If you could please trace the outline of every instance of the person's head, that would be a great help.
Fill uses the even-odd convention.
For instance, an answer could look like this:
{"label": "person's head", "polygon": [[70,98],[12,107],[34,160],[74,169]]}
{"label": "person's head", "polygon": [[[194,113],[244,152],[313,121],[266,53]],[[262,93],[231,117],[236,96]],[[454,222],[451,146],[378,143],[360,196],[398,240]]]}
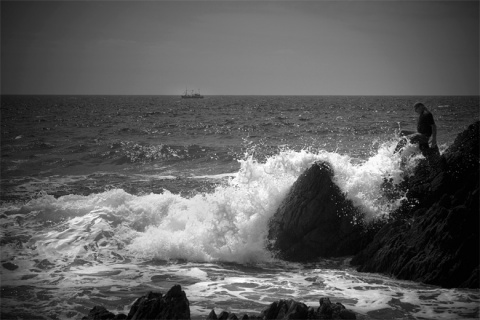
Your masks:
{"label": "person's head", "polygon": [[420,102],[416,102],[414,105],[414,108],[415,112],[419,114],[423,112],[426,108],[424,104]]}

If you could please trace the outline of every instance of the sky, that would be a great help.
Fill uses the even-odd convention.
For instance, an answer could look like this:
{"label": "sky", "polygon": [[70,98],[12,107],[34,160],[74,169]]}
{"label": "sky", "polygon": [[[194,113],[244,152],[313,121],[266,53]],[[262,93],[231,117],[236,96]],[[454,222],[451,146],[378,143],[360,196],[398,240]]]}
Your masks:
{"label": "sky", "polygon": [[32,1],[7,1],[1,0],[1,94],[124,94],[181,95],[186,88],[198,90],[205,95],[479,95],[479,1],[434,1],[428,0],[406,1],[244,1]]}

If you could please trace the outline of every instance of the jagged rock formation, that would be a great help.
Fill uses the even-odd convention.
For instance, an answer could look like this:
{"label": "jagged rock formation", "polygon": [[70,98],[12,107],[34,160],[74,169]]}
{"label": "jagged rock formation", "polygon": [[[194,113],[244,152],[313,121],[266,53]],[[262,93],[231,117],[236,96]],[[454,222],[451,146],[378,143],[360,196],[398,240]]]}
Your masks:
{"label": "jagged rock formation", "polygon": [[[185,320],[190,319],[190,315],[189,302],[185,294],[180,285],[174,285],[164,296],[160,293],[150,292],[148,294],[137,299],[132,306],[128,315],[120,314],[116,315],[106,309],[102,306],[96,306],[90,311],[89,315],[82,318],[82,320],[137,320],[170,319]],[[275,301],[267,308],[260,313],[255,315],[250,315],[244,314],[240,319],[263,319],[261,320],[273,319],[356,319],[356,314],[352,311],[347,309],[340,303],[331,303],[330,299],[326,297],[322,297],[319,301],[320,305],[316,310],[292,299]],[[235,320],[239,319],[236,314],[225,311],[222,311],[218,317],[213,309],[206,319],[210,319]]]}
{"label": "jagged rock formation", "polygon": [[365,246],[365,235],[361,224],[362,218],[361,214],[345,196],[333,181],[333,172],[328,163],[324,162],[317,162],[304,172],[295,182],[286,198],[270,221],[268,238],[272,241],[271,250],[276,251],[278,256],[283,259],[293,261],[304,261],[322,257],[352,255]]}
{"label": "jagged rock formation", "polygon": [[375,228],[368,228],[358,223],[362,214],[352,206],[333,181],[333,172],[326,162],[318,162],[304,172],[294,184],[286,198],[271,220],[268,239],[272,241],[271,248],[282,260],[303,261],[329,256],[356,255],[351,262],[360,271],[386,273],[400,278],[449,287],[479,288],[479,120],[460,134],[444,154],[421,162],[416,168],[412,176],[408,177],[399,187],[406,192],[406,199],[401,207],[390,214],[390,221],[375,224]]}
{"label": "jagged rock formation", "polygon": [[190,315],[189,302],[184,291],[182,289],[180,285],[174,285],[163,297],[161,293],[151,292],[135,301],[126,319],[136,320],[143,319],[189,319]]}
{"label": "jagged rock formation", "polygon": [[429,166],[426,162],[419,164],[413,176],[406,181],[403,187],[407,189],[407,200],[402,208],[391,214],[394,220],[383,227],[377,234],[368,247],[354,257],[350,263],[358,266],[358,271],[386,273],[402,279],[411,280],[448,287],[456,287],[479,288],[479,282],[479,124],[479,120],[460,134],[449,148],[444,153],[436,167]]}
{"label": "jagged rock formation", "polygon": [[190,315],[189,302],[184,291],[182,289],[180,285],[174,285],[165,295],[155,292],[150,292],[146,295],[139,298],[135,301],[130,310],[128,315],[120,314],[116,315],[110,312],[101,306],[95,306],[90,312],[88,316],[82,318],[82,320],[116,320],[125,319],[129,320],[152,319],[190,319]]}

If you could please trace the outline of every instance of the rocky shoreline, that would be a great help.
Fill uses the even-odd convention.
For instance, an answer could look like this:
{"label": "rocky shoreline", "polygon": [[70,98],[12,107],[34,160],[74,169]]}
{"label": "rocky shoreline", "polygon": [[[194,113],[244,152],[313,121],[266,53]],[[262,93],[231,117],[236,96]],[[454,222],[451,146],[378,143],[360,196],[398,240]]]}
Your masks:
{"label": "rocky shoreline", "polygon": [[[82,320],[127,320],[154,319],[191,319],[188,299],[180,285],[174,285],[165,295],[157,292],[151,292],[137,299],[132,306],[128,314],[115,314],[100,306],[94,306],[88,315],[82,318]],[[273,302],[268,308],[257,314],[248,314],[238,315],[225,311],[223,311],[217,315],[213,309],[206,319],[211,320],[266,319],[357,319],[356,314],[352,311],[346,308],[340,303],[332,303],[328,297],[323,297],[319,299],[319,307],[315,309],[295,300],[281,300]]]}
{"label": "rocky shoreline", "polygon": [[404,187],[407,191],[407,199],[402,207],[392,214],[394,218],[379,231],[369,245],[352,259],[351,264],[358,266],[358,271],[386,273],[400,279],[416,281],[446,287],[479,288],[479,144],[479,122],[477,121],[460,134],[452,145],[442,155],[439,163],[433,167],[425,162],[418,165],[413,176],[405,181]]}
{"label": "rocky shoreline", "polygon": [[[456,140],[439,158],[421,161],[410,176],[394,190],[386,181],[385,196],[392,192],[406,191],[406,197],[400,208],[390,213],[390,219],[367,226],[362,221],[362,215],[333,182],[333,172],[329,164],[324,162],[314,164],[302,174],[292,187],[288,195],[270,222],[269,239],[276,239],[270,249],[283,259],[291,261],[309,261],[324,257],[353,256],[351,263],[361,272],[384,273],[399,279],[410,280],[445,287],[479,288],[479,143],[480,121],[476,121],[457,136]],[[179,285],[175,285],[165,295],[151,292],[135,301],[128,315],[112,313],[102,307],[94,307],[83,320],[112,319],[190,319],[189,301]],[[206,319],[354,319],[361,317],[339,303],[332,303],[328,297],[321,297],[317,309],[293,300],[280,300],[273,303],[259,314],[249,315],[238,315],[224,311],[218,314],[213,309]]]}
{"label": "rocky shoreline", "polygon": [[305,171],[293,185],[287,197],[271,220],[269,238],[276,240],[272,248],[280,258],[291,261],[307,261],[325,257],[336,257],[344,255],[353,255],[351,262],[361,272],[383,273],[404,280],[410,280],[450,288],[454,287],[479,288],[479,120],[458,135],[453,144],[439,157],[422,160],[400,186],[393,186],[385,180],[384,197],[393,192],[406,192],[406,198],[399,209],[390,213],[388,220],[377,222],[369,226],[359,223],[361,214],[342,193],[333,181],[333,172],[328,162],[317,163]]}

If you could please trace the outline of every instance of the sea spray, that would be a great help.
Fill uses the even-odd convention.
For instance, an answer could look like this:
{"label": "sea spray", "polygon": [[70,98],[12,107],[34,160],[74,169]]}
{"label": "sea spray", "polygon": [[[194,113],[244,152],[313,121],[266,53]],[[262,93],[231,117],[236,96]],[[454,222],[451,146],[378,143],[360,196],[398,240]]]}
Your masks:
{"label": "sea spray", "polygon": [[349,156],[325,151],[320,152],[284,150],[273,156],[269,157],[262,163],[249,156],[240,161],[241,167],[235,177],[220,185],[211,193],[198,194],[191,199],[169,194],[175,199],[171,205],[163,209],[160,214],[164,217],[159,224],[150,226],[134,240],[129,249],[145,257],[161,259],[184,259],[194,261],[216,261],[255,262],[268,261],[271,257],[265,248],[266,236],[268,229],[268,222],[299,175],[316,161],[321,160],[331,162],[335,172],[335,180],[347,197],[364,212],[367,221],[385,216],[400,204],[401,196],[397,199],[382,197],[382,185],[387,178],[398,184],[402,179],[400,167],[401,157],[393,153],[392,142],[381,146],[376,154],[363,163],[355,163]]}
{"label": "sea spray", "polygon": [[265,249],[266,234],[268,230],[268,221],[285,196],[298,174],[298,166],[292,171],[292,167],[283,165],[286,161],[281,157],[272,157],[264,164],[258,162],[249,157],[241,162],[242,166],[237,175],[226,183],[219,186],[211,193],[199,194],[189,199],[177,196],[174,206],[169,207],[165,217],[160,224],[147,228],[146,232],[133,241],[130,249],[143,255],[160,259],[184,259],[198,261],[232,261],[245,263],[267,261],[271,259],[269,252]]}
{"label": "sea spray", "polygon": [[266,247],[269,220],[273,215],[298,177],[317,160],[328,161],[333,167],[335,181],[350,200],[364,212],[367,221],[385,216],[400,204],[401,195],[394,199],[383,197],[382,185],[386,179],[396,184],[401,183],[404,172],[400,166],[410,166],[410,156],[403,165],[401,156],[393,153],[393,141],[381,145],[375,154],[363,162],[335,152],[303,150],[297,151],[284,149],[260,162],[248,154],[240,162],[240,168],[237,173],[228,179],[221,175],[217,186],[212,192],[204,192],[188,197],[165,190],[159,194],[132,195],[120,189],[114,189],[100,193],[94,193],[87,196],[69,195],[56,198],[46,194],[41,194],[23,205],[4,211],[10,215],[20,214],[23,223],[28,225],[36,232],[29,241],[39,254],[53,261],[61,259],[72,261],[79,258],[92,262],[100,255],[106,259],[116,259],[117,255],[160,260],[182,259],[193,261],[228,261],[246,263],[268,261],[272,258]]}
{"label": "sea spray", "polygon": [[360,208],[364,214],[364,218],[367,222],[376,219],[384,217],[397,206],[400,199],[391,199],[384,197],[382,188],[385,181],[389,181],[397,186],[403,179],[403,170],[401,170],[401,155],[393,153],[393,142],[388,142],[381,145],[376,153],[365,161],[359,163],[353,162],[351,156],[334,153],[322,152],[322,159],[328,162],[332,165],[334,172],[334,180],[340,188],[356,207]]}
{"label": "sea spray", "polygon": [[164,219],[160,224],[147,228],[146,232],[135,239],[129,248],[145,257],[161,259],[184,259],[196,261],[233,261],[242,263],[267,261],[271,259],[271,255],[265,248],[269,220],[285,197],[290,187],[302,172],[318,159],[318,155],[305,151],[282,151],[268,158],[265,163],[261,163],[249,156],[240,161],[241,167],[236,176],[225,184],[218,186],[213,193],[199,194],[191,198],[177,197],[174,205],[168,208]]}

